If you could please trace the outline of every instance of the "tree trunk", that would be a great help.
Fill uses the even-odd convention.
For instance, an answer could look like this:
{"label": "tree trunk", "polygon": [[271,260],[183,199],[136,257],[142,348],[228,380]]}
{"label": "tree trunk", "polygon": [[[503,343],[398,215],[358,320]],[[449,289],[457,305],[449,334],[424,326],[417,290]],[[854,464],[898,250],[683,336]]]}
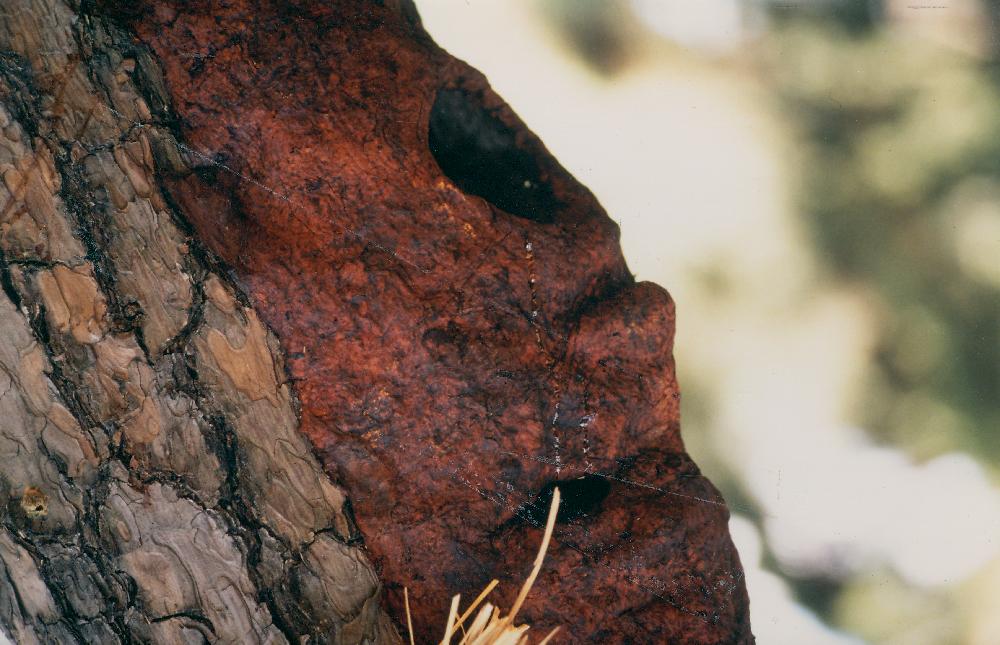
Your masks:
{"label": "tree trunk", "polygon": [[155,62],[119,29],[55,0],[6,1],[0,19],[0,166],[2,173],[0,228],[4,290],[0,297],[0,468],[6,512],[0,536],[0,558],[6,574],[0,578],[0,622],[16,642],[296,642],[305,633],[339,642],[399,641],[380,604],[380,585],[361,545],[343,491],[330,482],[298,428],[297,407],[275,339],[225,275],[179,222],[156,185],[154,151],[182,167],[176,140],[166,128],[143,124],[167,102]]}
{"label": "tree trunk", "polygon": [[547,566],[524,612],[539,630],[561,624],[569,642],[751,642],[739,561],[727,535],[725,505],[682,450],[672,358],[673,308],[662,289],[633,282],[619,253],[616,227],[473,71],[432,45],[407,2],[143,2],[129,10],[68,0],[6,0],[0,10],[0,456],[0,490],[6,509],[0,529],[0,625],[16,642],[400,642],[403,586],[415,597],[414,622],[424,639],[439,638],[451,594],[470,598],[495,576],[508,603],[531,564],[546,496],[559,484],[567,500]]}

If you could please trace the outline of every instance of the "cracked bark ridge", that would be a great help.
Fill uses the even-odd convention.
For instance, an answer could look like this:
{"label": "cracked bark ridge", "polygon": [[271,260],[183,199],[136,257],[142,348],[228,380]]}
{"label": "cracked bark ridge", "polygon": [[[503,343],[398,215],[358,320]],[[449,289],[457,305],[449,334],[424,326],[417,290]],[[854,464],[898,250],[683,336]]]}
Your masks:
{"label": "cracked bark ridge", "polygon": [[98,17],[83,15],[63,0],[5,0],[0,13],[0,381],[0,628],[18,643],[247,642],[399,643],[397,632],[380,605],[381,586],[360,541],[344,492],[330,481],[298,427],[298,412],[276,339],[178,218],[156,183],[158,164],[183,173],[185,165],[173,133],[158,120],[167,99],[157,63],[123,31]]}
{"label": "cracked bark ridge", "polygon": [[301,403],[301,425],[328,471],[350,493],[367,550],[380,573],[394,617],[401,620],[403,587],[409,587],[418,634],[438,634],[452,593],[470,598],[494,576],[501,578],[500,599],[508,603],[530,567],[547,497],[557,482],[567,499],[545,569],[523,613],[538,632],[562,624],[565,642],[752,643],[741,566],[727,532],[727,508],[685,453],[679,433],[678,390],[671,356],[675,310],[667,293],[653,284],[635,283],[621,256],[617,228],[588,191],[563,170],[478,73],[433,45],[409,2],[230,0],[183,2],[150,0],[121,18],[160,61],[181,137],[190,145],[190,172],[161,173],[169,193],[207,246],[225,261],[263,320],[280,339]]}

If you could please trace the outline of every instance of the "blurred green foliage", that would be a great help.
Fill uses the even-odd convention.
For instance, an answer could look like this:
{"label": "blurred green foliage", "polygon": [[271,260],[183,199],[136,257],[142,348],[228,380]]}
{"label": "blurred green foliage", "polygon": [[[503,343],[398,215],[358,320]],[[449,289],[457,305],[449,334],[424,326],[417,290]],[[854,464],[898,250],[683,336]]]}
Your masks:
{"label": "blurred green foliage", "polygon": [[800,205],[819,251],[834,278],[850,281],[869,292],[880,315],[876,356],[857,415],[858,424],[885,440],[924,459],[956,448],[969,451],[995,467],[1000,463],[1000,290],[1000,247],[1000,80],[994,60],[932,45],[928,40],[903,37],[885,28],[850,29],[841,22],[808,20],[786,21],[767,40],[769,78],[802,145]]}

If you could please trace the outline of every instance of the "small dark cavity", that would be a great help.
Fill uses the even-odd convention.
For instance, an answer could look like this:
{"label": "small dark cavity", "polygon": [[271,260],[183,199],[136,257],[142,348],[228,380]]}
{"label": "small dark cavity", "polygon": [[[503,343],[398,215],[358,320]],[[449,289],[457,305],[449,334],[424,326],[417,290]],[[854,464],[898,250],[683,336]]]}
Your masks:
{"label": "small dark cavity", "polygon": [[190,76],[193,77],[199,76],[205,69],[205,63],[206,59],[197,54],[188,69],[188,71]]}
{"label": "small dark cavity", "polygon": [[438,327],[427,330],[422,337],[422,344],[429,350],[431,354],[440,360],[446,356],[453,355],[458,358],[464,357],[469,343],[469,337],[461,328],[452,321],[445,327]]}
{"label": "small dark cavity", "polygon": [[561,499],[556,521],[562,525],[589,515],[594,512],[609,493],[611,486],[607,479],[598,475],[589,475],[578,478],[547,483],[532,502],[523,505],[518,509],[517,516],[536,526],[543,526],[546,522],[553,495],[554,488],[559,487]]}
{"label": "small dark cavity", "polygon": [[549,184],[543,181],[534,154],[517,146],[515,132],[482,105],[478,97],[457,89],[443,89],[438,91],[430,114],[429,131],[429,147],[441,170],[463,191],[479,196],[508,213],[542,223],[551,222],[558,203]]}

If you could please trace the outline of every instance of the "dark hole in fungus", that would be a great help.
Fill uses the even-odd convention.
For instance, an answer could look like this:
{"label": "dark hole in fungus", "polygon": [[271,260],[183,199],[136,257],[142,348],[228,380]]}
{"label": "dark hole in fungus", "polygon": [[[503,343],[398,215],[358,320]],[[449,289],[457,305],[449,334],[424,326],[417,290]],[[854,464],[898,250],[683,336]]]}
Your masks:
{"label": "dark hole in fungus", "polygon": [[542,223],[551,222],[558,203],[549,184],[543,181],[536,160],[531,153],[517,146],[515,133],[483,106],[476,97],[457,89],[443,89],[438,91],[431,111],[429,123],[429,147],[441,170],[463,191],[479,196],[508,213]]}
{"label": "dark hole in fungus", "polygon": [[603,477],[596,475],[588,475],[575,479],[547,483],[533,502],[524,505],[518,509],[518,516],[536,526],[543,526],[547,518],[552,499],[554,487],[559,487],[561,500],[556,519],[557,523],[568,523],[593,512],[610,492],[610,483]]}

